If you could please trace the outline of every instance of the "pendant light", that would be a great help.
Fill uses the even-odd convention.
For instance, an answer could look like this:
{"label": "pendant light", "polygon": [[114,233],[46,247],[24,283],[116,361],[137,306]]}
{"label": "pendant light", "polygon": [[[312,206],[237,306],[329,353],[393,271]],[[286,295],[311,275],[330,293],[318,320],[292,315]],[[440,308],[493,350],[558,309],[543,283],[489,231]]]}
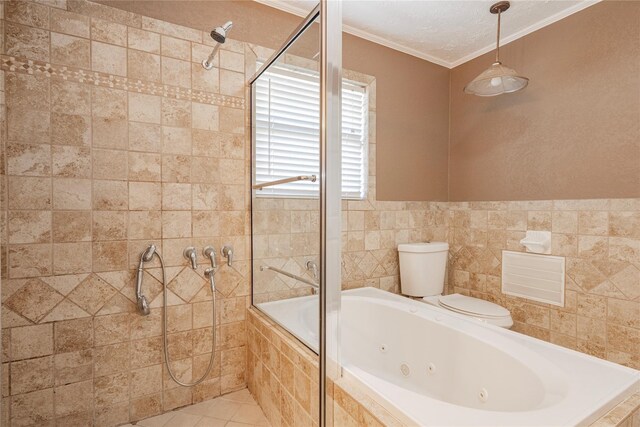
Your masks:
{"label": "pendant light", "polygon": [[465,86],[464,91],[466,93],[484,97],[495,96],[507,93],[512,93],[523,89],[527,86],[529,79],[520,75],[514,70],[501,64],[499,57],[501,14],[510,8],[510,1],[501,1],[490,6],[490,13],[498,15],[497,39],[496,44],[496,60],[490,67]]}

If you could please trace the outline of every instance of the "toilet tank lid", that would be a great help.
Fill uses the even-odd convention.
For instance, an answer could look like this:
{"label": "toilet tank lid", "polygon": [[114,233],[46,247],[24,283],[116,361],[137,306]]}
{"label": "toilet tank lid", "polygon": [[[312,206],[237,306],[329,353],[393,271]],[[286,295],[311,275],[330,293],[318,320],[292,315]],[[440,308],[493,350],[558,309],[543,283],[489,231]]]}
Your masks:
{"label": "toilet tank lid", "polygon": [[449,247],[448,243],[444,242],[427,242],[423,243],[412,243],[402,244],[398,245],[398,252],[421,253],[426,253],[447,251]]}

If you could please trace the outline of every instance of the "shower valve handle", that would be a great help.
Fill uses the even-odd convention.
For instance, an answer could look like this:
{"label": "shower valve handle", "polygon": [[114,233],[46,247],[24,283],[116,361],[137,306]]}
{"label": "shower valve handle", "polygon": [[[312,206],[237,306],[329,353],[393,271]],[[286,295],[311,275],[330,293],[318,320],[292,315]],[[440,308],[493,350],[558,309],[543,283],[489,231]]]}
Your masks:
{"label": "shower valve handle", "polygon": [[228,266],[232,267],[233,257],[233,247],[231,246],[224,246],[221,251],[223,256],[227,258],[227,262]]}
{"label": "shower valve handle", "polygon": [[215,249],[211,246],[208,246],[203,249],[203,252],[204,256],[209,258],[210,259],[211,267],[213,269],[217,268],[216,255]]}
{"label": "shower valve handle", "polygon": [[192,269],[196,270],[197,268],[197,256],[196,249],[193,247],[188,247],[184,250],[183,254],[186,259],[190,261]]}

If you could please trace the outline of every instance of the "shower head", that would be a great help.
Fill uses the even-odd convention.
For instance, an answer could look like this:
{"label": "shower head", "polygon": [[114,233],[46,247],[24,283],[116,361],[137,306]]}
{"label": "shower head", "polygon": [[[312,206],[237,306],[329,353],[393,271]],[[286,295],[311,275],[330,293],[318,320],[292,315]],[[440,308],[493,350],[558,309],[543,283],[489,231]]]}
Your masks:
{"label": "shower head", "polygon": [[222,26],[217,27],[212,31],[211,31],[210,35],[212,39],[219,43],[225,43],[226,39],[227,33],[232,27],[233,25],[232,21],[228,21]]}
{"label": "shower head", "polygon": [[213,61],[217,52],[219,49],[221,44],[225,43],[227,36],[228,31],[232,28],[233,24],[232,21],[228,21],[223,25],[215,28],[210,34],[212,39],[217,42],[208,58],[202,61],[202,65],[206,70],[210,70],[215,66]]}
{"label": "shower head", "polygon": [[156,248],[154,244],[150,244],[146,250],[142,253],[141,257],[141,261],[146,262],[147,262],[151,261],[153,257],[156,252]]}

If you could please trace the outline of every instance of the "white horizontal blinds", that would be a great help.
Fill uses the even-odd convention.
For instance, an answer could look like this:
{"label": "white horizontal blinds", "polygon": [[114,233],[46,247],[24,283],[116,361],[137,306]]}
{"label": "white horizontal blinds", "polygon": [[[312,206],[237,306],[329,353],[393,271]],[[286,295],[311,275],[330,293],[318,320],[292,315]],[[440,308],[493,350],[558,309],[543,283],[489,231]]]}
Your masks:
{"label": "white horizontal blinds", "polygon": [[366,199],[367,184],[368,144],[368,102],[366,90],[363,86],[343,79],[342,97],[342,198],[357,199]]}
{"label": "white horizontal blinds", "polygon": [[[255,183],[259,184],[300,175],[319,175],[319,82],[317,73],[285,65],[273,66],[255,82]],[[366,194],[367,98],[365,89],[355,83],[345,81],[343,85],[343,198],[363,198]],[[318,197],[319,182],[300,181],[265,188],[256,192],[260,195],[295,197]]]}

